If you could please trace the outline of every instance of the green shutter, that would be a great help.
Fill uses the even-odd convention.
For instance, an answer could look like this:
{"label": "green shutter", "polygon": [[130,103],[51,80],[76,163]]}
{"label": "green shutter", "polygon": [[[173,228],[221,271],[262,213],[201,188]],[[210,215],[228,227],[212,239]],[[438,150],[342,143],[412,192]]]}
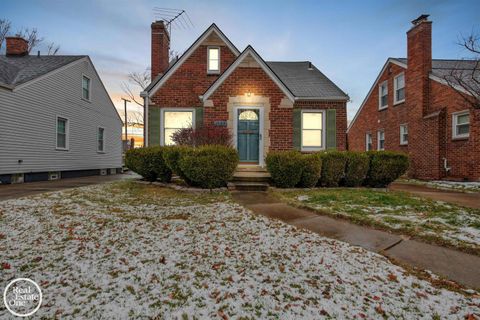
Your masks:
{"label": "green shutter", "polygon": [[150,146],[159,145],[160,143],[160,108],[156,107],[150,107],[149,110],[148,127],[149,131],[148,136],[149,137],[148,142]]}
{"label": "green shutter", "polygon": [[301,150],[301,109],[293,109],[293,148],[296,150]]}
{"label": "green shutter", "polygon": [[203,126],[203,111],[204,113],[203,107],[196,107],[195,110],[195,128],[199,128]]}
{"label": "green shutter", "polygon": [[326,113],[326,148],[329,149],[336,149],[336,110],[334,109],[328,109]]}

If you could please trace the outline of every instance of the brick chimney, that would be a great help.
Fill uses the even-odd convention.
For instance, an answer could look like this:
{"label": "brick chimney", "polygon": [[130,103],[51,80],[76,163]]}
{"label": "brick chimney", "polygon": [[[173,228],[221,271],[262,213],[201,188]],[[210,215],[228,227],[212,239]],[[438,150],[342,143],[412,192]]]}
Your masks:
{"label": "brick chimney", "polygon": [[28,41],[20,37],[6,37],[6,55],[9,56],[21,56],[28,55]]}
{"label": "brick chimney", "polygon": [[170,37],[163,21],[156,21],[151,24],[151,74],[152,80],[159,74],[165,72],[169,66],[169,59]]}
{"label": "brick chimney", "polygon": [[429,102],[429,77],[432,67],[432,22],[428,20],[428,15],[423,15],[412,21],[413,26],[407,33],[407,54],[408,62],[406,76],[406,101],[414,108],[421,112],[423,116],[428,114]]}

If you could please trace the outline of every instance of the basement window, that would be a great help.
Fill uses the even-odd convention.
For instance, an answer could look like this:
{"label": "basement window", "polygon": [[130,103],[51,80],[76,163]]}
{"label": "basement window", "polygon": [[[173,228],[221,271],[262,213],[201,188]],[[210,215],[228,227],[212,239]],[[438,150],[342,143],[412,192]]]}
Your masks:
{"label": "basement window", "polygon": [[405,124],[401,125],[400,126],[400,145],[407,145],[408,143],[408,126]]}
{"label": "basement window", "polygon": [[377,150],[381,151],[385,149],[385,134],[383,130],[379,130],[377,133]]}
{"label": "basement window", "polygon": [[452,115],[453,123],[452,127],[453,131],[453,138],[456,139],[468,138],[469,136],[469,129],[470,125],[469,116],[469,111],[467,110],[468,111],[463,111],[455,113]]}
{"label": "basement window", "polygon": [[371,133],[367,133],[366,136],[365,143],[366,141],[366,151],[370,151],[373,150],[373,144],[372,135]]}
{"label": "basement window", "polygon": [[208,51],[207,58],[208,59],[207,64],[207,73],[210,74],[216,74],[220,73],[220,47],[208,47]]}
{"label": "basement window", "polygon": [[385,81],[379,85],[379,111],[388,107],[388,83],[389,82]]}
{"label": "basement window", "polygon": [[394,78],[394,104],[398,104],[404,102],[405,100],[405,80],[404,73],[401,73]]}

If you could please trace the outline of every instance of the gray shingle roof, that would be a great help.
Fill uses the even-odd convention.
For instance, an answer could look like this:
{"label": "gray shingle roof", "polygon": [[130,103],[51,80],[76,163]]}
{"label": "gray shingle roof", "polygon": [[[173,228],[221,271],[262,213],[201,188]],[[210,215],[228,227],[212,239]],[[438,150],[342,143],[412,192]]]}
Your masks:
{"label": "gray shingle roof", "polygon": [[348,95],[346,94],[328,78],[312,64],[312,68],[309,70],[309,61],[297,62],[278,62],[268,61],[267,64],[280,79],[285,84],[295,97],[302,98],[307,98],[340,99],[338,98],[348,99]]}
{"label": "gray shingle roof", "polygon": [[[474,74],[473,72],[478,61],[474,60],[463,60],[441,59],[432,59],[432,75],[436,76],[442,79],[446,79],[455,83],[455,78],[459,78],[463,80],[466,84],[473,87],[478,86],[478,82],[475,81],[480,81],[480,64],[477,68],[477,70]],[[405,64],[407,64],[407,58],[391,58]]]}
{"label": "gray shingle roof", "polygon": [[10,56],[0,55],[0,84],[9,87],[14,87],[27,82],[79,59],[86,57],[86,56],[28,56]]}

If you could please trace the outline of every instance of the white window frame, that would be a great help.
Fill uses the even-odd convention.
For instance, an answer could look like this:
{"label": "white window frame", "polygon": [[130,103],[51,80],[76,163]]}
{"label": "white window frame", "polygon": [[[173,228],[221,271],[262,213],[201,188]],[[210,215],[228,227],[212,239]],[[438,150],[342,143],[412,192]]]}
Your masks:
{"label": "white window frame", "polygon": [[404,86],[403,88],[405,92],[405,75],[404,72],[401,72],[401,73],[395,76],[394,79],[394,105],[399,104],[405,102],[405,95],[404,98],[401,100],[397,100],[397,90],[402,89],[397,87],[397,83],[396,79],[401,76],[403,76],[404,78]]}
{"label": "white window frame", "polygon": [[[207,46],[207,74],[218,74],[220,73],[221,65],[221,50],[220,46]],[[213,69],[210,69],[210,50],[213,49],[218,49],[218,68],[217,70]]]}
{"label": "white window frame", "polygon": [[[407,140],[404,140],[404,133],[406,133],[408,136],[408,124],[402,124],[399,126],[400,134],[400,145],[408,145],[408,137]],[[402,128],[405,128],[407,132],[402,132]]]}
{"label": "white window frame", "polygon": [[[105,153],[106,152],[105,149],[105,133],[106,131],[104,127],[98,126],[97,129],[97,135],[96,140],[97,144],[97,152],[101,153]],[[99,147],[99,133],[100,129],[103,129],[103,148],[101,151],[98,147]]]}
{"label": "white window frame", "polygon": [[[469,138],[470,134],[470,123],[471,125],[470,116],[470,111],[468,110],[465,110],[453,113],[452,114],[452,138],[455,139],[462,139]],[[465,115],[468,114],[469,116],[469,123],[468,121],[469,127],[469,132],[466,134],[457,134],[458,118],[460,116]]]}
{"label": "white window frame", "polygon": [[[365,150],[368,151],[372,151],[373,149],[373,138],[371,133],[366,133],[365,138]],[[370,139],[371,141],[372,148],[370,149],[368,148],[369,142]]]}
{"label": "white window frame", "polygon": [[[386,80],[379,84],[379,86],[378,90],[379,94],[378,108],[379,110],[383,110],[387,108],[388,108],[388,80]],[[384,106],[382,106],[382,88],[385,84],[386,88],[387,104]]]}
{"label": "white window frame", "polygon": [[[378,130],[377,133],[377,151],[381,151],[385,150],[385,131],[383,130]],[[383,148],[380,148],[380,133],[383,133]]]}
{"label": "white window frame", "polygon": [[[59,116],[58,114],[55,118],[55,148],[56,150],[67,151],[69,150],[70,122],[70,121],[67,117]],[[61,119],[66,120],[65,131],[65,148],[61,147],[58,146],[58,120]]]}
{"label": "white window frame", "polygon": [[[82,74],[81,89],[81,96],[82,100],[86,101],[91,102],[92,93],[91,90],[92,85],[92,81],[90,77],[84,74]],[[89,80],[88,83],[88,99],[83,97],[83,79],[86,78]]]}
{"label": "white window frame", "polygon": [[165,145],[165,135],[164,130],[165,132],[165,126],[164,122],[165,118],[165,112],[192,112],[192,128],[195,129],[196,117],[195,113],[196,113],[194,108],[163,108],[161,109],[160,118],[160,145],[163,146]]}
{"label": "white window frame", "polygon": [[[326,140],[326,111],[323,109],[302,109],[301,112],[301,124],[300,131],[301,139],[300,137],[301,143],[301,151],[305,151],[308,152],[325,150]],[[321,137],[321,141],[322,145],[319,147],[304,147],[303,144],[303,114],[306,113],[321,113],[322,115],[322,122]],[[317,130],[319,129],[314,129]]]}

